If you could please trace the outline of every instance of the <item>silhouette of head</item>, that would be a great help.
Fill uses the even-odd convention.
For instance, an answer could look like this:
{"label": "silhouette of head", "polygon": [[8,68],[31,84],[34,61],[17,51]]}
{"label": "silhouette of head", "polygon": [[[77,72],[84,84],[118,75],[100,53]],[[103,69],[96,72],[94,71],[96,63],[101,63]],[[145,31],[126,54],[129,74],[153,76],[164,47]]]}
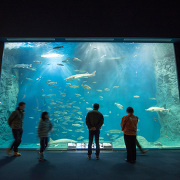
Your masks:
{"label": "silhouette of head", "polygon": [[48,112],[43,112],[41,116],[41,119],[44,120],[48,118]]}
{"label": "silhouette of head", "polygon": [[19,105],[19,109],[24,110],[25,106],[25,103],[24,102],[20,102]]}
{"label": "silhouette of head", "polygon": [[128,107],[126,111],[128,113],[134,113],[134,109],[132,107]]}
{"label": "silhouette of head", "polygon": [[98,110],[99,108],[99,104],[95,103],[93,106],[94,111],[95,110]]}

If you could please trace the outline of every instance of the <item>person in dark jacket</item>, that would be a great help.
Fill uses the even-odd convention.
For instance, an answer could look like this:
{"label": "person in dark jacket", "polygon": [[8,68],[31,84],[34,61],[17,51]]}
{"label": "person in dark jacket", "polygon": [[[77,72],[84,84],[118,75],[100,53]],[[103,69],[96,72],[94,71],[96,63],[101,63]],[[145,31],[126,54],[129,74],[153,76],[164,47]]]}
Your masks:
{"label": "person in dark jacket", "polygon": [[104,118],[102,114],[98,111],[99,107],[99,104],[95,103],[93,106],[93,110],[89,112],[88,113],[86,117],[86,124],[89,130],[89,136],[88,153],[88,158],[91,159],[92,149],[93,136],[95,135],[96,151],[96,158],[98,161],[99,157],[100,150],[99,143],[99,139],[100,129],[104,122]]}
{"label": "person in dark jacket", "polygon": [[7,149],[8,156],[9,155],[11,155],[11,151],[13,148],[14,152],[14,156],[21,156],[21,155],[18,151],[18,146],[20,145],[23,131],[23,125],[24,113],[25,103],[20,101],[19,106],[15,111],[13,111],[8,120],[8,123],[9,125],[12,129],[13,136],[15,140],[14,141],[10,148]]}
{"label": "person in dark jacket", "polygon": [[41,161],[45,161],[46,159],[45,160],[44,155],[43,153],[48,145],[48,135],[49,131],[52,131],[52,124],[50,120],[49,119],[48,113],[47,112],[43,112],[41,116],[41,117],[38,127],[38,135],[40,139],[40,153],[39,151],[40,156],[39,160]]}

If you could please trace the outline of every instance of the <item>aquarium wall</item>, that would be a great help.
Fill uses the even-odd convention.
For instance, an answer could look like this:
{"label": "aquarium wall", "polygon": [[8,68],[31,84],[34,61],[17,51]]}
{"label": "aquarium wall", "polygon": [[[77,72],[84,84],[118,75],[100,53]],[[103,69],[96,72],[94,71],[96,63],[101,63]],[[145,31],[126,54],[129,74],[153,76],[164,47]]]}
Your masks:
{"label": "aquarium wall", "polygon": [[51,148],[66,148],[68,143],[88,143],[88,130],[85,121],[87,113],[92,109],[94,103],[99,103],[100,107],[99,110],[104,116],[104,124],[101,129],[100,136],[100,143],[112,143],[113,148],[125,148],[123,134],[120,127],[122,117],[126,115],[126,108],[130,106],[134,108],[135,114],[139,118],[137,134],[137,138],[142,146],[146,148],[165,148],[180,147],[179,137],[180,139],[180,113],[179,96],[174,48],[173,43],[112,43],[82,42],[72,43],[68,42],[28,43],[23,42],[21,43],[5,43],[4,48],[1,71],[0,94],[0,148],[5,148],[9,146],[13,140],[11,130],[7,123],[8,117],[16,108],[21,101],[26,103],[22,142],[20,148],[35,148],[39,147],[39,140],[37,136],[37,128],[42,112],[47,110],[53,125],[53,132],[49,136],[50,138],[49,143]]}

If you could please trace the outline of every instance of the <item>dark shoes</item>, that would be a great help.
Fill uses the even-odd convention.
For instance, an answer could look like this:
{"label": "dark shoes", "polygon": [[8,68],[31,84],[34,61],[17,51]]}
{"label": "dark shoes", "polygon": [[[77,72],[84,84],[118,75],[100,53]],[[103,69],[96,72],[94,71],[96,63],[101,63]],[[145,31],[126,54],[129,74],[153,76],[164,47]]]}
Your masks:
{"label": "dark shoes", "polygon": [[99,160],[99,156],[96,156],[96,160]]}
{"label": "dark shoes", "polygon": [[134,160],[130,160],[132,161],[125,159],[126,162],[134,164],[136,161]]}
{"label": "dark shoes", "polygon": [[[90,160],[91,159],[91,155],[88,155],[88,159]],[[99,156],[96,156],[96,160],[99,160]]]}
{"label": "dark shoes", "polygon": [[91,155],[88,155],[88,159],[90,160],[91,159]]}

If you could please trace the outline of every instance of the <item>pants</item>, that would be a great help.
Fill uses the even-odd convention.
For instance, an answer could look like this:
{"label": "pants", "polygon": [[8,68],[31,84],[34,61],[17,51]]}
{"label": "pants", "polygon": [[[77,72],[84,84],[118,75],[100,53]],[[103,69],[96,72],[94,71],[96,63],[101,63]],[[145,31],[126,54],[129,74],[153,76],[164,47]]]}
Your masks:
{"label": "pants", "polygon": [[127,153],[127,161],[135,161],[136,159],[136,135],[125,135],[124,133],[124,139],[126,147]]}
{"label": "pants", "polygon": [[13,148],[14,152],[18,152],[18,146],[20,145],[23,131],[22,129],[12,129],[13,136],[15,140],[11,146],[10,150],[11,149],[12,150]]}
{"label": "pants", "polygon": [[48,137],[41,137],[40,140],[40,153],[43,153],[46,148],[48,145]]}
{"label": "pants", "polygon": [[99,156],[100,151],[99,142],[99,138],[100,130],[94,130],[96,131],[90,130],[89,131],[89,138],[88,151],[88,155],[91,155],[92,154],[92,150],[93,136],[95,135],[96,150],[96,156]]}
{"label": "pants", "polygon": [[140,151],[143,152],[143,150],[137,139],[136,140],[136,144]]}

